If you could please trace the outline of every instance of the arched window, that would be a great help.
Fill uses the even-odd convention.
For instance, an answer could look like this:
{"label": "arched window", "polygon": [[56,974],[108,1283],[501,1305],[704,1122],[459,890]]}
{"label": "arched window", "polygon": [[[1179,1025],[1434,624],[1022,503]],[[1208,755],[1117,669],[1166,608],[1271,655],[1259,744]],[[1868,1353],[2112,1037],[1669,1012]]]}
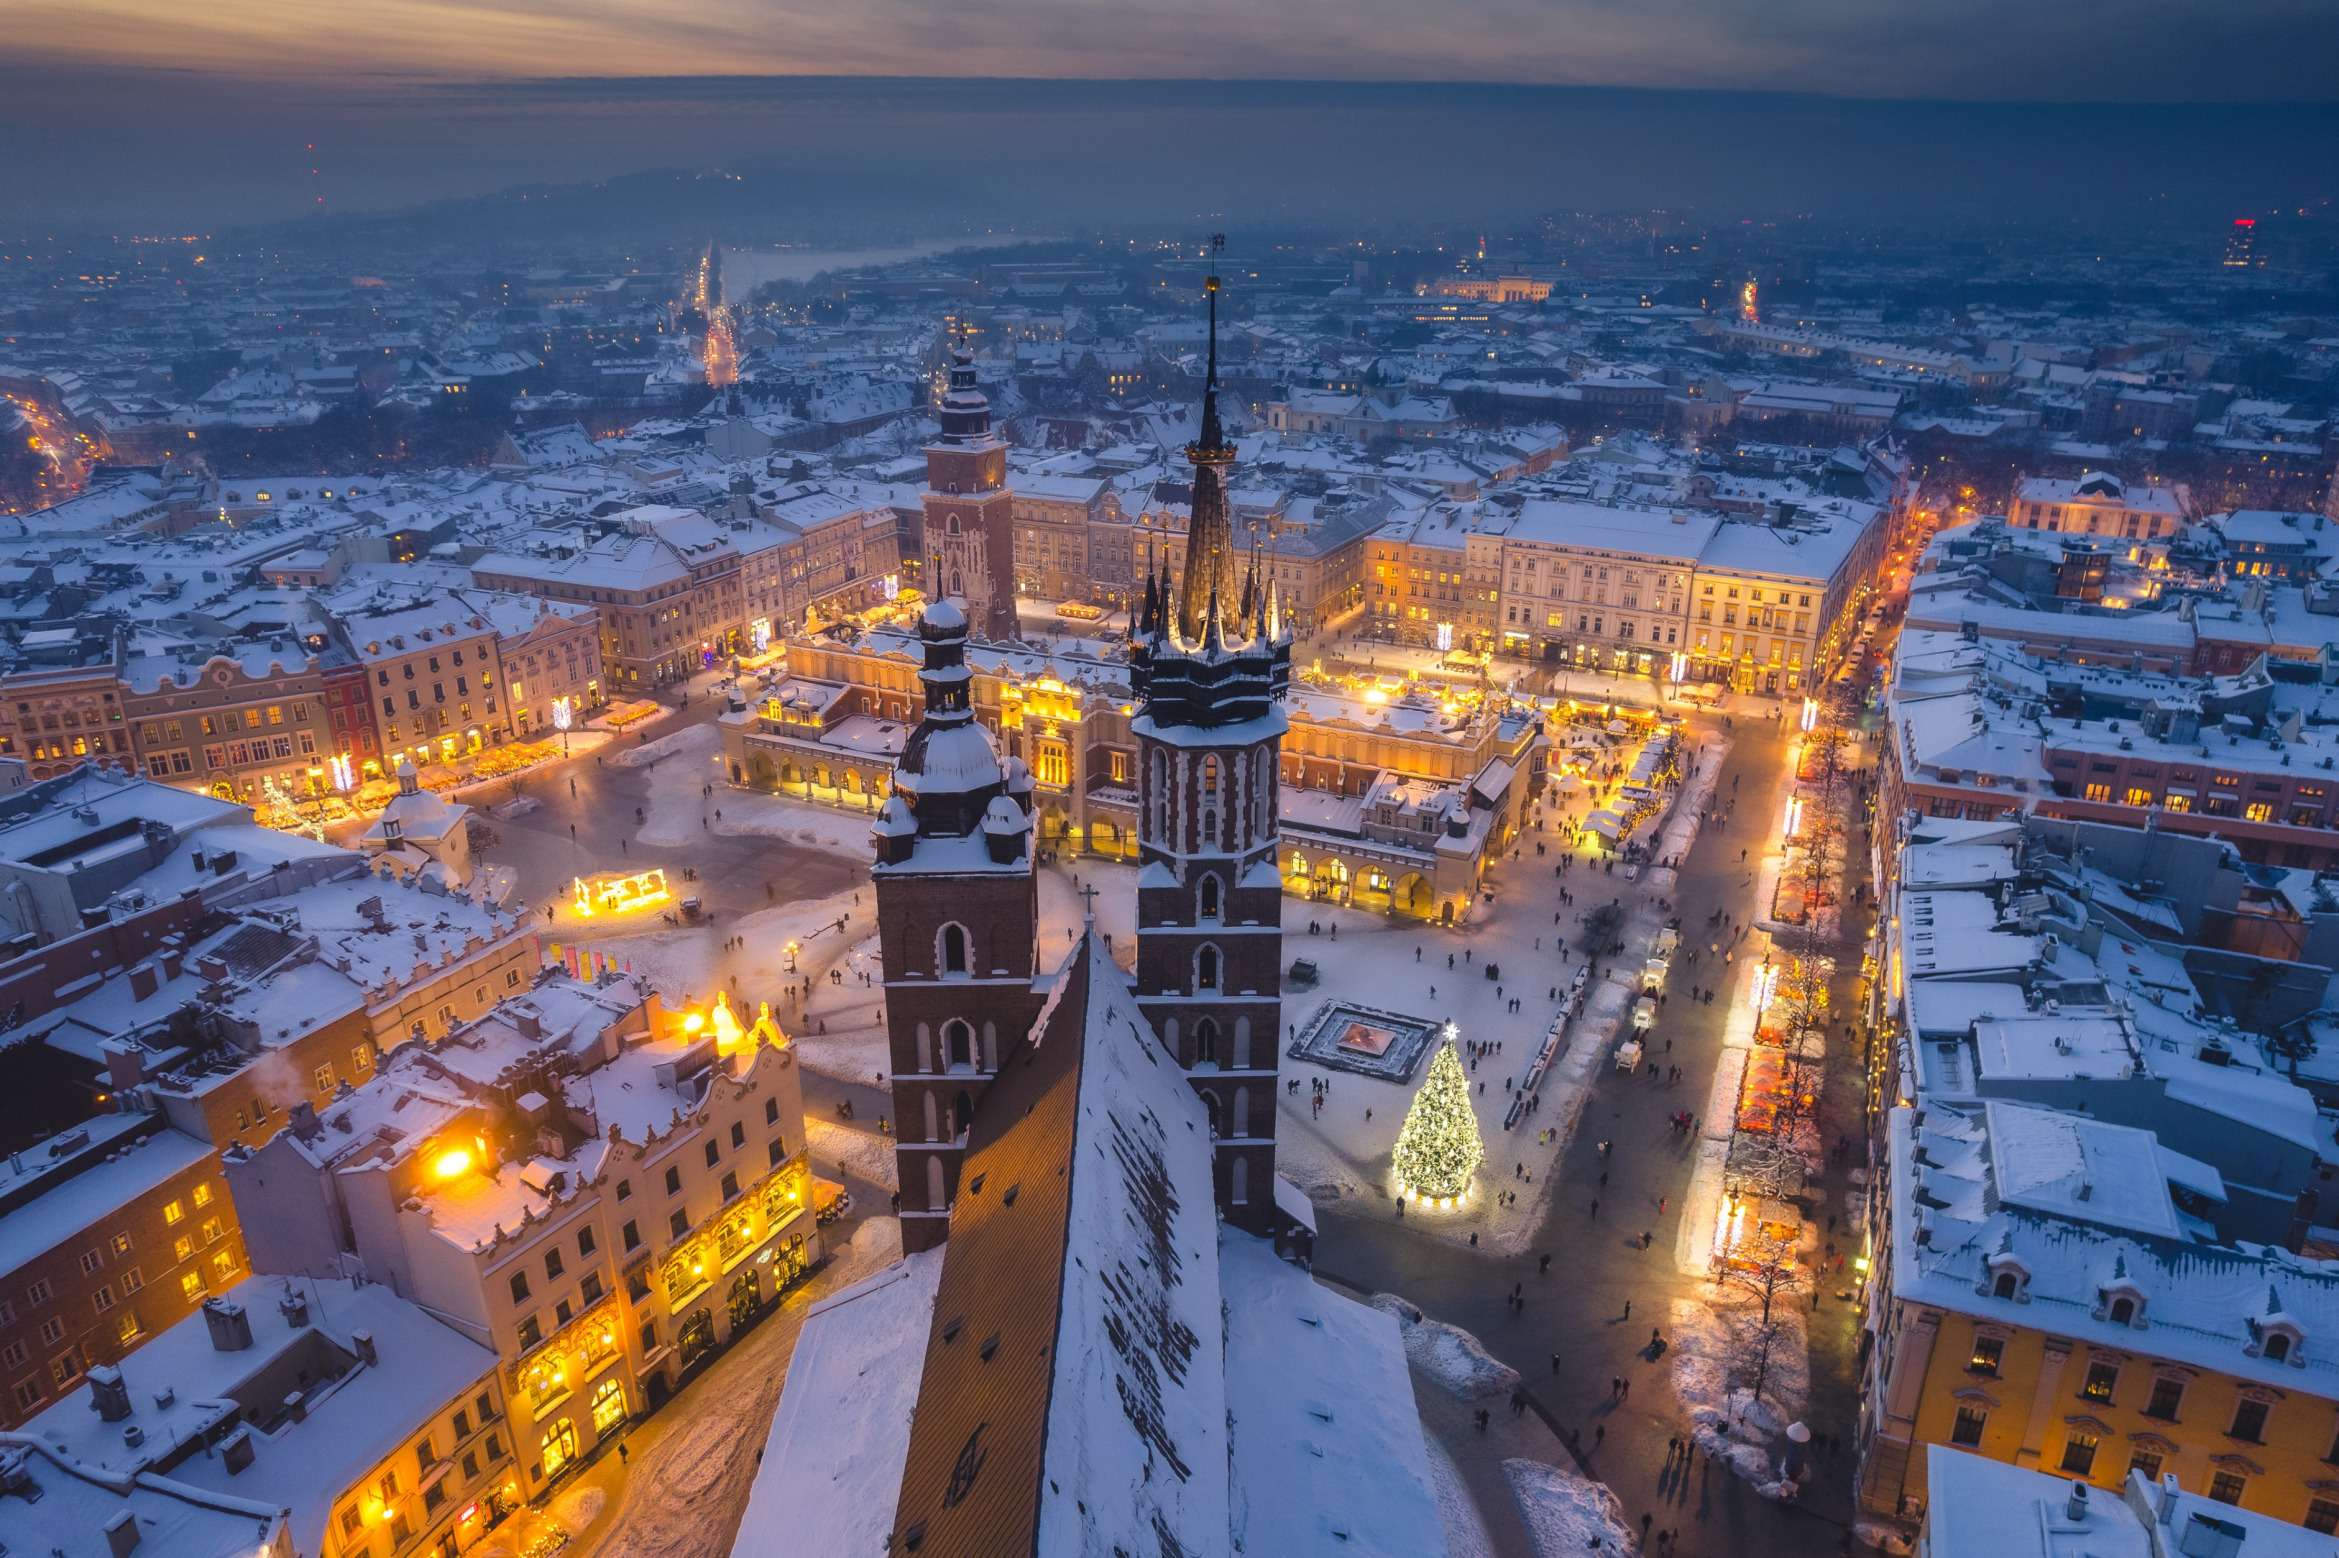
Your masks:
{"label": "arched window", "polygon": [[1218,990],[1220,983],[1220,953],[1216,947],[1206,945],[1198,952],[1196,962],[1196,987],[1202,990]]}
{"label": "arched window", "polygon": [[1234,1094],[1231,1135],[1238,1138],[1247,1137],[1250,1133],[1249,1127],[1250,1115],[1250,1097],[1248,1087],[1238,1087]]}
{"label": "arched window", "polygon": [[2263,1355],[2268,1361],[2281,1362],[2288,1360],[2292,1344],[2290,1336],[2282,1332],[2273,1332],[2267,1336],[2263,1349]]}
{"label": "arched window", "polygon": [[1205,756],[1203,768],[1203,794],[1207,797],[1215,798],[1219,793],[1220,771],[1220,761],[1216,755]]}
{"label": "arched window", "polygon": [[1220,1100],[1214,1091],[1204,1090],[1201,1095],[1205,1108],[1208,1132],[1211,1139],[1216,1140],[1222,1135]]}
{"label": "arched window", "polygon": [[918,1069],[922,1072],[934,1071],[934,1058],[932,1032],[929,1024],[921,1021],[916,1025],[915,1040]]}
{"label": "arched window", "polygon": [[951,1067],[973,1065],[973,1034],[969,1025],[963,1020],[953,1020],[944,1027],[944,1039],[946,1050],[946,1064]]}
{"label": "arched window", "polygon": [[1248,1205],[1248,1193],[1249,1165],[1247,1159],[1238,1157],[1233,1161],[1230,1171],[1230,1204],[1239,1206]]}
{"label": "arched window", "polygon": [[2016,1296],[2019,1284],[2019,1280],[2015,1273],[2007,1270],[1998,1274],[1993,1285],[1993,1296],[2010,1299]]}
{"label": "arched window", "polygon": [[970,1096],[962,1089],[954,1098],[951,1110],[952,1138],[962,1144],[971,1128],[972,1118],[972,1106]]}
{"label": "arched window", "polygon": [[1215,874],[1206,874],[1202,880],[1199,893],[1199,914],[1205,918],[1217,918],[1221,913],[1221,882]]}
{"label": "arched window", "polygon": [[1245,1016],[1236,1018],[1234,1034],[1232,1064],[1235,1069],[1246,1070],[1252,1066],[1251,1053],[1252,1038],[1250,1017]]}
{"label": "arched window", "polygon": [[923,1140],[931,1142],[939,1139],[939,1111],[935,1094],[927,1090],[923,1095],[922,1106],[924,1129]]}
{"label": "arched window", "polygon": [[968,970],[968,957],[967,936],[964,928],[954,923],[943,927],[941,939],[941,967],[944,974],[966,974]]}
{"label": "arched window", "polygon": [[1204,1018],[1198,1021],[1195,1028],[1195,1063],[1216,1065],[1218,1057],[1218,1028],[1214,1019]]}
{"label": "arched window", "polygon": [[927,1210],[938,1211],[945,1209],[945,1183],[943,1166],[938,1155],[929,1154],[926,1163]]}
{"label": "arched window", "polygon": [[1219,847],[1218,810],[1214,807],[1205,807],[1202,813],[1201,826],[1201,835],[1197,847],[1214,849]]}
{"label": "arched window", "polygon": [[2135,1312],[2135,1305],[2133,1299],[2122,1297],[2112,1301],[2109,1312],[2109,1318],[2112,1323],[2124,1325],[2132,1324]]}

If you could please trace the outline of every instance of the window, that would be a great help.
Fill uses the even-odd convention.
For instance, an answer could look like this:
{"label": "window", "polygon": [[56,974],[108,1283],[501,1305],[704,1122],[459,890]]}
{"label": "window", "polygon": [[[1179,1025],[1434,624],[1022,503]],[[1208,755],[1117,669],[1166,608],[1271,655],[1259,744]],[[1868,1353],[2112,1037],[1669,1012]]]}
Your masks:
{"label": "window", "polygon": [[735,1121],[731,1123],[729,1134],[731,1147],[736,1149],[744,1146],[746,1135],[746,1129],[743,1122]]}
{"label": "window", "polygon": [[2129,1470],[2131,1474],[2141,1473],[2148,1482],[2157,1484],[2164,1458],[2158,1451],[2140,1446],[2132,1450]]}
{"label": "window", "polygon": [[769,1167],[777,1167],[787,1155],[783,1138],[775,1138],[767,1143],[767,1158]]}
{"label": "window", "polygon": [[181,1262],[185,1261],[192,1256],[194,1246],[191,1238],[182,1236],[175,1240],[173,1247],[174,1261]]}
{"label": "window", "polygon": [[96,1272],[103,1264],[101,1252],[93,1247],[79,1257],[81,1271],[85,1276]]}
{"label": "window", "polygon": [[621,1238],[624,1250],[629,1252],[639,1247],[642,1241],[638,1231],[637,1221],[629,1220],[621,1228]]}
{"label": "window", "polygon": [[44,1393],[37,1379],[27,1379],[14,1387],[14,1398],[20,1410],[28,1410],[37,1404],[43,1397]]}
{"label": "window", "polygon": [[704,1155],[706,1166],[711,1169],[718,1165],[720,1156],[720,1147],[718,1142],[711,1140],[704,1144]]}
{"label": "window", "polygon": [[113,1307],[115,1299],[111,1286],[101,1284],[93,1294],[94,1307],[101,1314]]}
{"label": "window", "polygon": [[2220,1470],[2213,1477],[2208,1497],[2216,1501],[2237,1506],[2241,1503],[2246,1484],[2242,1474],[2228,1470]]}
{"label": "window", "polygon": [[678,1165],[670,1165],[665,1172],[665,1189],[668,1196],[679,1194],[682,1188],[682,1177]]}
{"label": "window", "polygon": [[587,1305],[597,1302],[604,1292],[604,1288],[600,1272],[588,1272],[580,1281],[580,1302]]}
{"label": "window", "polygon": [[549,1281],[557,1281],[563,1274],[565,1268],[561,1251],[557,1247],[547,1250],[544,1260],[547,1277]]}
{"label": "window", "polygon": [[542,1341],[541,1325],[538,1316],[530,1315],[521,1321],[517,1328],[518,1343],[522,1351],[530,1350]]}
{"label": "window", "polygon": [[123,1272],[120,1279],[121,1290],[125,1296],[139,1291],[144,1285],[142,1274],[139,1268],[133,1267]]}
{"label": "window", "polygon": [[[2184,1381],[2168,1376],[2160,1376],[2155,1379],[2143,1415],[2173,1422],[2177,1420],[2184,1389]],[[2339,1445],[2335,1445],[2335,1456],[2339,1456]]]}
{"label": "window", "polygon": [[202,1241],[207,1245],[217,1242],[223,1235],[222,1225],[219,1219],[206,1219],[201,1228]]}
{"label": "window", "polygon": [[2100,1441],[2098,1435],[2076,1430],[2067,1439],[2059,1465],[2061,1471],[2083,1479],[2090,1473]]}
{"label": "window", "polygon": [[23,1342],[15,1341],[7,1344],[5,1348],[0,1348],[0,1364],[11,1370],[21,1368],[28,1359],[28,1350]]}
{"label": "window", "polygon": [[678,1239],[686,1234],[690,1225],[686,1209],[677,1209],[671,1214],[669,1222],[671,1236]]}
{"label": "window", "polygon": [[526,1271],[514,1271],[509,1280],[509,1284],[512,1300],[516,1304],[525,1302],[529,1299],[531,1292]]}
{"label": "window", "polygon": [[2339,1503],[2329,1499],[2315,1499],[2310,1502],[2303,1524],[2309,1531],[2326,1535],[2339,1534]]}
{"label": "window", "polygon": [[578,1245],[581,1256],[590,1256],[597,1250],[597,1237],[591,1224],[580,1228],[578,1236]]}
{"label": "window", "polygon": [[620,1202],[630,1199],[633,1193],[629,1180],[619,1180],[616,1189],[616,1199]]}
{"label": "window", "polygon": [[942,938],[942,972],[952,974],[965,974],[968,966],[965,929],[955,924],[944,927]]}
{"label": "window", "polygon": [[2264,1432],[2270,1408],[2268,1402],[2252,1399],[2245,1399],[2237,1404],[2233,1421],[2228,1431],[2232,1437],[2255,1443],[2264,1443]]}
{"label": "window", "polygon": [[740,1195],[740,1187],[736,1171],[724,1173],[720,1182],[722,1198],[726,1203]]}
{"label": "window", "polygon": [[39,1328],[39,1336],[44,1345],[54,1345],[63,1339],[64,1327],[62,1320],[54,1316],[43,1321]]}
{"label": "window", "polygon": [[2112,797],[2112,786],[2108,783],[2099,783],[2086,784],[2083,798],[2092,802],[2109,802]]}
{"label": "window", "polygon": [[1999,1372],[2004,1346],[2004,1338],[1992,1336],[1976,1336],[1968,1366],[1970,1372],[1994,1375]]}
{"label": "window", "polygon": [[2087,1400],[2107,1404],[2111,1402],[2119,1371],[2116,1365],[2100,1361],[2090,1363],[2081,1393]]}
{"label": "window", "polygon": [[177,1199],[165,1204],[164,1215],[166,1225],[175,1225],[183,1220],[185,1213],[182,1205]]}
{"label": "window", "polygon": [[776,1124],[779,1117],[779,1106],[776,1098],[767,1098],[764,1111],[764,1117],[767,1124]]}
{"label": "window", "polygon": [[2288,1360],[2292,1344],[2291,1339],[2287,1334],[2276,1332],[2267,1337],[2263,1346],[2263,1354],[2268,1361],[2283,1362]]}

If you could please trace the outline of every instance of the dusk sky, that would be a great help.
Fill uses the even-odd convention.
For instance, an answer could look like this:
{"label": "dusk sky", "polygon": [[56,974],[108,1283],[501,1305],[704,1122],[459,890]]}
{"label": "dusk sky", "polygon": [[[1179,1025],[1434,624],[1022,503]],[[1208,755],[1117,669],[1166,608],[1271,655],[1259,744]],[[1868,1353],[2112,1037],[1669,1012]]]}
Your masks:
{"label": "dusk sky", "polygon": [[1519,82],[1807,92],[1849,96],[2052,101],[2327,101],[2339,92],[2339,28],[2328,0],[1529,0],[1285,0],[1265,5],[1234,0],[852,0],[700,0],[688,5],[599,0],[249,0],[196,6],[174,0],[12,0],[5,49],[16,58],[305,78],[389,73],[439,78],[780,74],[1135,78],[1182,77]]}
{"label": "dusk sky", "polygon": [[1472,0],[1433,6],[1414,0],[1165,0],[1108,6],[1091,0],[705,0],[685,7],[604,0],[236,0],[0,0],[0,231],[213,231],[249,222],[351,214],[669,169],[765,171],[788,191],[758,208],[778,220],[933,236],[989,223],[1075,225],[1130,219],[1399,219],[1579,208],[1935,215],[1950,210],[2017,221],[2267,209],[2329,198],[2339,155],[2339,9],[2328,0]]}

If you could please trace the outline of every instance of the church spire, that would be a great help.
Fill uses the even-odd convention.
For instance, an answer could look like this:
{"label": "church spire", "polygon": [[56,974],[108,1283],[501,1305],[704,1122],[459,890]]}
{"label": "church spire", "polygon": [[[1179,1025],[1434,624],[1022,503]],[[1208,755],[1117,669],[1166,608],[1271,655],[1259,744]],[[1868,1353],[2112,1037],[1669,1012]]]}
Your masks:
{"label": "church spire", "polygon": [[[1235,451],[1225,442],[1216,404],[1216,301],[1221,279],[1212,274],[1204,279],[1209,311],[1209,344],[1200,437],[1185,450],[1194,472],[1184,576],[1178,600],[1177,625],[1180,636],[1192,644],[1204,639],[1205,618],[1238,601],[1227,476]],[[1213,236],[1213,248],[1223,247],[1223,236]]]}

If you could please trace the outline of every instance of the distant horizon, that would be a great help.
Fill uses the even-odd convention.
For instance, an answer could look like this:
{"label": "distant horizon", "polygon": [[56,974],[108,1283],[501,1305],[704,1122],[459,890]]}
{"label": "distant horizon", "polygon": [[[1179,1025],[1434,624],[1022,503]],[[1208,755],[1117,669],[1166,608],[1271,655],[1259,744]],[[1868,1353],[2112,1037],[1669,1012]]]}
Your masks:
{"label": "distant horizon", "polygon": [[[1213,225],[1285,231],[1316,224],[1497,223],[1543,212],[1697,210],[1702,218],[1973,226],[1977,235],[2079,221],[2127,229],[2314,208],[2339,195],[2339,102],[2015,102],[1849,96],[1780,89],[1165,76],[1078,78],[783,73],[458,79],[377,73],[362,80],[302,83],[185,69],[0,66],[0,129],[16,153],[0,166],[0,209],[22,225],[6,238],[231,231],[318,218],[386,219],[538,189],[558,194],[563,217],[607,230],[675,223],[753,243],[779,236],[838,245],[848,233],[928,237],[955,230]],[[710,176],[717,169],[757,188],[612,192],[611,185]]]}

